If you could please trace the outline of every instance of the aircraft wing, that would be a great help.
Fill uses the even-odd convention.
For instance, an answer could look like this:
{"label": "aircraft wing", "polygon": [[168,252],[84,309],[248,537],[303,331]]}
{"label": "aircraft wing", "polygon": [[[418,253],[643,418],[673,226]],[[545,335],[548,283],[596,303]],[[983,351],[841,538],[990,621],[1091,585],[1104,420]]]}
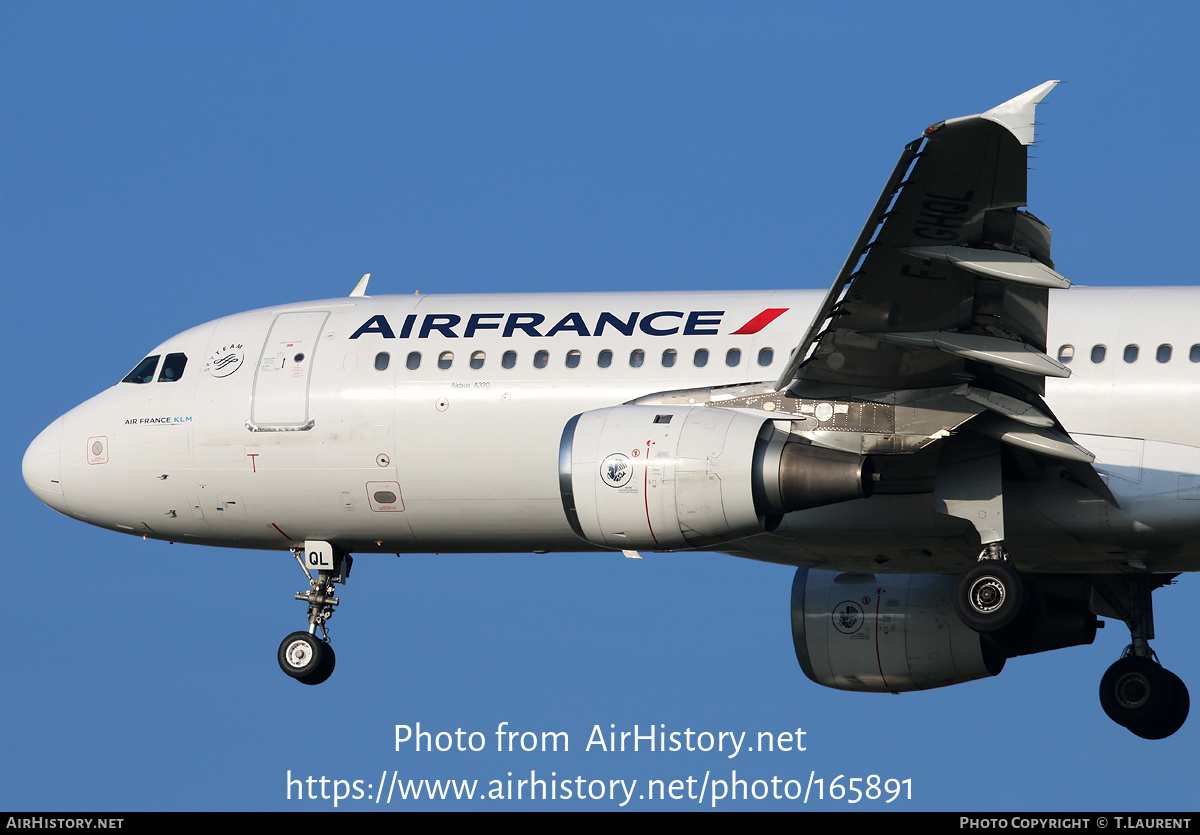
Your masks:
{"label": "aircraft wing", "polygon": [[1046,353],[1048,289],[1070,287],[1070,282],[1053,269],[1050,228],[1021,207],[1026,206],[1027,146],[1033,142],[1036,106],[1058,82],[1051,80],[984,113],[935,123],[905,149],[831,290],[773,389],[793,398],[847,397],[868,402],[922,401],[932,417],[913,424],[936,429],[916,446],[951,433],[968,418],[974,431],[1032,453],[1077,465],[1076,478],[1109,500],[1111,495],[1089,465],[1095,457],[1072,440],[1044,402],[1045,377],[1070,377],[1070,369]]}
{"label": "aircraft wing", "polygon": [[1069,370],[1045,353],[1048,287],[1068,287],[1070,282],[1054,271],[1050,255],[1050,230],[1034,216],[1019,209],[1026,204],[1027,146],[1033,141],[1035,105],[1059,82],[1049,81],[989,111],[934,124],[906,148],[818,314],[775,385],[779,391],[803,381],[890,390],[940,387],[978,378],[980,367],[987,367],[1033,393],[1042,395],[1044,376],[1069,376]]}

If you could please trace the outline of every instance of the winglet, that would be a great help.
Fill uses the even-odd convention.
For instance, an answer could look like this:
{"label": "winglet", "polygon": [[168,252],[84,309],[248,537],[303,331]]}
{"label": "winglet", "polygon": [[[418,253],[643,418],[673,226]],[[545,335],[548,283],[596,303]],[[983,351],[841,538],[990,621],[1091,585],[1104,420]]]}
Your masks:
{"label": "winglet", "polygon": [[997,123],[1005,127],[1024,145],[1030,145],[1034,139],[1035,109],[1037,104],[1058,84],[1059,80],[1050,80],[981,114],[980,117]]}
{"label": "winglet", "polygon": [[365,297],[367,287],[371,273],[366,273],[360,280],[354,289],[349,295],[352,297]]}

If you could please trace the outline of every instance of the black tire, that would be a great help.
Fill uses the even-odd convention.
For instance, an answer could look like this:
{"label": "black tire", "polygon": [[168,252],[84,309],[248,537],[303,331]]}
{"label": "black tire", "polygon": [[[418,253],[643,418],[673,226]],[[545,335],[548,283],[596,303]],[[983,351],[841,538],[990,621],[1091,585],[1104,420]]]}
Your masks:
{"label": "black tire", "polygon": [[332,645],[328,643],[323,643],[322,646],[321,658],[319,662],[318,669],[311,675],[298,678],[301,683],[308,685],[317,685],[322,683],[328,679],[332,674],[335,666],[336,658]]}
{"label": "black tire", "polygon": [[302,680],[319,674],[326,644],[307,632],[294,632],[286,637],[280,645],[277,655],[279,666],[289,676]]}
{"label": "black tire", "polygon": [[1164,669],[1162,671],[1169,681],[1172,689],[1172,703],[1168,710],[1143,724],[1129,726],[1129,731],[1142,738],[1152,740],[1162,739],[1170,736],[1181,728],[1187,718],[1190,707],[1190,697],[1185,684],[1179,677],[1170,671]]}
{"label": "black tire", "polygon": [[[1174,676],[1150,659],[1138,656],[1128,656],[1112,664],[1102,678],[1099,695],[1102,708],[1112,721],[1131,729],[1137,727],[1148,733],[1155,732],[1158,723],[1163,723],[1174,702],[1175,691]],[[1186,695],[1186,687],[1180,691]]]}
{"label": "black tire", "polygon": [[1021,613],[1010,625],[990,635],[1003,647],[1012,650],[1010,657],[1023,654],[1020,650],[1035,641],[1046,617],[1046,602],[1044,596],[1036,585],[1022,579],[1022,585],[1026,596]]}
{"label": "black tire", "polygon": [[1016,570],[1007,562],[995,559],[981,560],[959,576],[954,594],[956,610],[963,623],[977,632],[985,634],[998,632],[1016,623],[1026,609],[1027,592],[1024,581]]}

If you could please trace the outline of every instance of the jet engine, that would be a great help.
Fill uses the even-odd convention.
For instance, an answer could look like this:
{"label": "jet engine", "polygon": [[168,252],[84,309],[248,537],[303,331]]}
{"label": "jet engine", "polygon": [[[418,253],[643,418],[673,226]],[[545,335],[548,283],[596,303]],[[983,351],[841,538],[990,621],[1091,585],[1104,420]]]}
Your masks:
{"label": "jet engine", "polygon": [[1007,658],[1092,643],[1098,623],[1088,606],[1089,590],[1082,578],[1043,576],[1030,586],[1030,609],[1021,626],[983,636],[966,626],[957,616],[954,605],[955,575],[856,574],[799,568],[793,582],[791,608],[793,640],[797,658],[806,676],[816,683],[836,689],[876,692],[898,692],[941,687],[999,674]]}
{"label": "jet engine", "polygon": [[962,623],[954,610],[955,577],[944,575],[889,575],[851,574],[799,568],[793,581],[791,610],[793,639],[798,661],[807,678],[819,684],[837,689],[876,692],[895,692],[927,689],[959,683],[999,674],[1006,659],[993,643]]}
{"label": "jet engine", "polygon": [[787,512],[869,496],[873,487],[873,465],[863,456],[812,446],[776,428],[773,422],[757,415],[709,406],[620,406],[585,412],[568,421],[560,442],[560,489],[566,515],[576,533],[590,543],[608,548],[659,550],[700,548],[772,530]]}

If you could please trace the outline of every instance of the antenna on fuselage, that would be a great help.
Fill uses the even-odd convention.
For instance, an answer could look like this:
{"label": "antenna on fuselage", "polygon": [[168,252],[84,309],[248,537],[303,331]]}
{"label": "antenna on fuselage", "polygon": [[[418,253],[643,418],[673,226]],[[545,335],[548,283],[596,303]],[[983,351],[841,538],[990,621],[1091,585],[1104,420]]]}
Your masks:
{"label": "antenna on fuselage", "polygon": [[366,291],[370,276],[370,273],[366,273],[360,280],[354,289],[350,294],[350,297],[363,297],[366,295]]}

